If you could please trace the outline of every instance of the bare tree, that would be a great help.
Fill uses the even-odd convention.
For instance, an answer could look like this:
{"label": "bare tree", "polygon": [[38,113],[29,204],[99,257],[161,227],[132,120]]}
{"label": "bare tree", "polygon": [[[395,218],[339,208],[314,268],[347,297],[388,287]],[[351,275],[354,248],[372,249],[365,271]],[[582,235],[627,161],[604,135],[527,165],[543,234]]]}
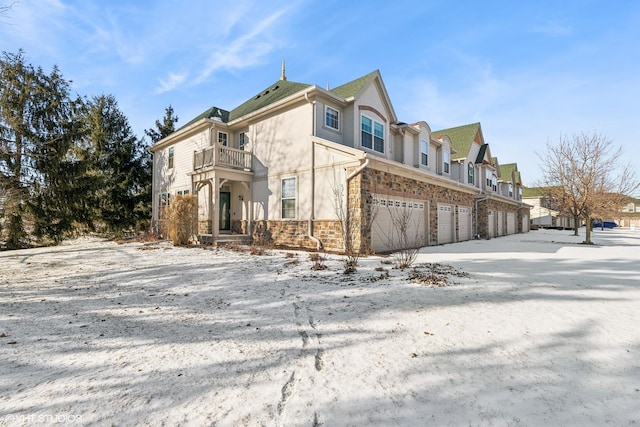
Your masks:
{"label": "bare tree", "polygon": [[349,200],[345,196],[345,185],[340,184],[334,170],[334,182],[332,186],[333,197],[332,201],[335,213],[340,225],[340,230],[343,241],[343,248],[345,256],[345,267],[344,274],[355,273],[360,254],[359,248],[356,248],[356,240],[359,234],[359,223],[353,214],[353,210],[349,209]]}
{"label": "bare tree", "polygon": [[385,240],[386,246],[391,252],[391,256],[394,258],[396,267],[400,269],[404,269],[409,267],[414,263],[420,248],[425,245],[425,234],[416,231],[420,229],[418,222],[418,216],[412,202],[405,200],[386,200],[383,207],[378,207],[378,209],[385,209],[386,215],[389,219],[388,227],[384,230],[382,224],[376,224],[376,230]]}
{"label": "bare tree", "polygon": [[12,1],[14,2],[6,3],[0,3],[0,17],[6,17],[8,16],[10,11],[18,2],[19,1]]}
{"label": "bare tree", "polygon": [[583,133],[571,137],[561,136],[557,144],[547,143],[545,153],[539,156],[543,173],[544,185],[549,188],[550,196],[561,202],[563,209],[572,214],[575,219],[582,219],[586,225],[585,244],[591,244],[591,220],[606,214],[612,210],[619,209],[626,197],[634,193],[640,186],[634,170],[630,164],[625,165],[621,164],[622,151],[620,147],[615,147],[610,139],[598,133]]}

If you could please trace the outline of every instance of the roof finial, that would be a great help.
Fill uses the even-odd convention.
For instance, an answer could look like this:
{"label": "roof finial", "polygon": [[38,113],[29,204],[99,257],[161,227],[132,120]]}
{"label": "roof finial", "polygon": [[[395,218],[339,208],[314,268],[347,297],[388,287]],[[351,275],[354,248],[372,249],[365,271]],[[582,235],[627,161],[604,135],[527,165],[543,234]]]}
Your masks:
{"label": "roof finial", "polygon": [[285,68],[285,61],[283,57],[282,61],[281,72],[280,80],[282,81],[286,81]]}

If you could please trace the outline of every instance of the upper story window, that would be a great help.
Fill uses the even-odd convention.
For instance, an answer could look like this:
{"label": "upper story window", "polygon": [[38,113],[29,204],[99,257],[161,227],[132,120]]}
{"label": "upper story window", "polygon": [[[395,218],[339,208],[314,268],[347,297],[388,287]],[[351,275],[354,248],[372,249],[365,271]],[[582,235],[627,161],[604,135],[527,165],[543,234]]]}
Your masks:
{"label": "upper story window", "polygon": [[282,179],[281,186],[282,195],[281,196],[281,217],[284,219],[292,219],[296,217],[296,177]]}
{"label": "upper story window", "polygon": [[363,115],[361,118],[361,145],[366,148],[382,153],[384,153],[384,125]]}
{"label": "upper story window", "polygon": [[224,132],[218,132],[218,144],[219,144],[223,146],[228,146],[228,134]]}
{"label": "upper story window", "polygon": [[420,161],[421,165],[428,166],[428,156],[429,144],[426,140],[421,140],[420,143]]}
{"label": "upper story window", "polygon": [[508,188],[508,196],[511,198],[513,198],[513,186],[510,182]]}
{"label": "upper story window", "polygon": [[468,165],[467,176],[467,180],[468,184],[474,184],[474,167],[473,163],[469,162]]}
{"label": "upper story window", "polygon": [[486,188],[489,189],[492,187],[492,173],[490,170],[486,170]]}
{"label": "upper story window", "polygon": [[492,176],[492,184],[491,182],[492,190],[495,192],[497,192],[497,177],[494,173]]}
{"label": "upper story window", "polygon": [[246,133],[247,132],[241,132],[239,135],[238,143],[238,147],[240,150],[244,150],[247,143],[248,143],[248,139]]}
{"label": "upper story window", "polygon": [[448,151],[444,151],[443,156],[443,169],[444,173],[449,173],[450,167],[450,152]]}
{"label": "upper story window", "polygon": [[170,147],[168,150],[168,168],[170,169],[174,167],[174,147]]}
{"label": "upper story window", "polygon": [[325,126],[338,131],[339,129],[339,111],[331,107],[327,106],[325,108]]}

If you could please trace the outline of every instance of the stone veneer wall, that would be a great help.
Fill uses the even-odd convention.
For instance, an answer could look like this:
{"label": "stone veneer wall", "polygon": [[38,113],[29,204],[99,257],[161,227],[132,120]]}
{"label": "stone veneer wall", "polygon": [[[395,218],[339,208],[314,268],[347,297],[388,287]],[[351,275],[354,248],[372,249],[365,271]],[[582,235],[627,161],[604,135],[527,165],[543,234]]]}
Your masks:
{"label": "stone veneer wall", "polygon": [[[429,216],[428,244],[437,244],[438,232],[438,203],[442,203],[471,208],[472,212],[472,230],[475,230],[474,195],[469,193],[446,188],[437,185],[400,176],[381,171],[367,168],[362,173],[362,194],[371,193],[384,194],[397,197],[421,200],[428,204],[429,208],[428,216]],[[369,223],[367,232],[363,233],[363,238],[370,246],[371,238],[371,228]],[[458,220],[455,220],[455,240],[459,240]]]}
{"label": "stone veneer wall", "polygon": [[[317,249],[317,244],[309,237],[308,220],[263,220],[253,222],[253,228],[252,237],[254,242],[259,244],[280,246],[284,247],[308,249],[312,250]],[[335,220],[317,220],[313,222],[313,235],[322,242],[323,250],[334,252],[342,251],[343,247],[339,221]]]}
{"label": "stone veneer wall", "polygon": [[198,223],[198,233],[201,234],[211,234],[212,232],[212,224],[211,220],[199,220]]}
{"label": "stone veneer wall", "polygon": [[[503,219],[504,223],[503,228],[506,234],[507,226],[507,222],[506,213],[516,213],[516,233],[522,233],[522,221],[523,215],[529,214],[529,209],[513,204],[494,199],[488,199],[478,203],[478,233],[480,237],[485,239],[489,237],[489,233],[488,214],[491,209],[495,212],[494,217],[494,221],[498,220],[497,211],[501,211],[505,212]],[[495,229],[497,233],[498,228],[496,223]]]}

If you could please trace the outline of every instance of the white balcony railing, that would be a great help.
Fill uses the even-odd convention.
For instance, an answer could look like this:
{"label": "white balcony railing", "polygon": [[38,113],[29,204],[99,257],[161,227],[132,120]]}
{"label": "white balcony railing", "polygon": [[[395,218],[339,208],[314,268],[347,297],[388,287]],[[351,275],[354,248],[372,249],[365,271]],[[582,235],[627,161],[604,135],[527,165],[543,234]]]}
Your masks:
{"label": "white balcony railing", "polygon": [[209,167],[216,166],[224,166],[236,169],[249,170],[251,169],[252,156],[251,152],[220,145],[219,145],[194,152],[194,157],[193,161],[194,165],[194,170],[198,170]]}

